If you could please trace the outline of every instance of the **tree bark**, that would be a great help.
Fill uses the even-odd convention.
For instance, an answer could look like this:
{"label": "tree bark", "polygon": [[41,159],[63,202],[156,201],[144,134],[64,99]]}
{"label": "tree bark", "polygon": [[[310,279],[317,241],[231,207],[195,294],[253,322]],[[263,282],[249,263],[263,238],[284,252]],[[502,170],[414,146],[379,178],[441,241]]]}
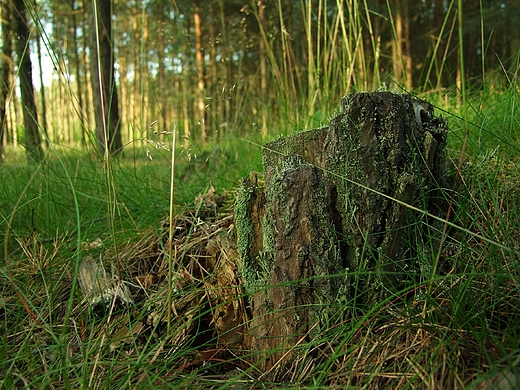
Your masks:
{"label": "tree bark", "polygon": [[118,95],[114,74],[114,61],[111,20],[112,16],[112,1],[96,0],[91,6],[89,1],[85,2],[90,5],[91,24],[90,33],[90,65],[96,127],[96,136],[101,154],[106,157],[108,153],[119,153],[122,148]]}
{"label": "tree bark", "polygon": [[87,144],[87,123],[86,113],[83,101],[83,81],[81,78],[81,63],[78,51],[78,44],[79,38],[77,32],[78,28],[78,24],[76,15],[78,11],[76,8],[76,0],[71,0],[70,3],[72,13],[71,18],[72,24],[71,28],[73,31],[73,38],[72,42],[73,48],[73,59],[75,67],[76,95],[77,93],[78,105],[77,112],[80,120],[81,132],[81,144],[86,147]]}
{"label": "tree bark", "polygon": [[229,127],[232,118],[231,101],[230,95],[231,87],[233,84],[233,79],[232,62],[228,51],[229,43],[226,31],[226,14],[224,1],[220,0],[219,3],[219,14],[222,34],[221,43],[221,53],[225,69],[224,84],[222,91],[224,103],[223,108],[223,122],[226,128]]}
{"label": "tree bark", "polygon": [[11,4],[9,0],[3,0],[0,4],[0,12],[2,16],[1,20],[2,36],[2,53],[0,59],[0,131],[0,163],[3,162],[6,139],[6,135],[8,126],[7,115],[7,106],[10,86],[12,63],[12,38],[10,22],[11,24]]}
{"label": "tree bark", "polygon": [[[254,180],[243,180],[238,188],[235,212],[240,265],[247,292],[251,295],[252,321],[245,339],[248,346],[256,350],[277,351],[258,364],[265,369],[287,362],[296,355],[294,346],[320,332],[324,319],[339,315],[347,318],[348,313],[337,313],[337,307],[354,306],[354,310],[372,307],[413,287],[431,269],[428,252],[433,239],[423,227],[433,223],[429,215],[442,215],[443,209],[439,194],[445,175],[446,121],[434,116],[432,106],[426,102],[408,96],[385,92],[353,94],[342,99],[340,114],[333,118],[328,127],[301,133],[267,144],[262,151],[265,171],[265,190]],[[426,214],[410,210],[408,205],[424,210]]]}
{"label": "tree bark", "polygon": [[158,13],[155,17],[159,18],[155,22],[158,27],[156,32],[158,72],[157,75],[157,92],[159,99],[159,101],[155,103],[158,107],[159,111],[158,128],[162,131],[170,128],[169,125],[168,120],[170,108],[168,98],[169,89],[167,89],[167,83],[165,61],[165,32],[167,23],[166,18],[162,11],[158,9]]}
{"label": "tree bark", "polygon": [[50,142],[49,135],[47,129],[48,129],[47,112],[47,102],[44,82],[43,77],[44,73],[42,65],[41,37],[38,29],[36,35],[37,47],[37,56],[39,73],[40,93],[41,120],[41,125],[43,133],[45,137],[45,143],[48,149]]}
{"label": "tree bark", "polygon": [[20,87],[22,106],[25,129],[25,144],[27,159],[30,163],[42,161],[43,153],[38,125],[38,116],[35,99],[32,75],[32,64],[30,56],[30,46],[29,42],[30,34],[26,13],[26,6],[24,0],[13,0],[14,7],[12,16],[13,30],[16,38],[15,43],[15,49],[17,54],[18,60]]}
{"label": "tree bark", "polygon": [[395,30],[392,42],[392,57],[393,77],[395,81],[399,84],[401,84],[403,80],[403,75],[404,65],[402,49],[403,45],[403,24],[402,9],[401,0],[399,0],[394,10],[390,8],[389,9],[390,14],[395,11]]}
{"label": "tree bark", "polygon": [[[268,101],[267,86],[267,59],[266,46],[263,37],[259,34],[258,38],[259,42],[260,80],[260,97],[263,103]],[[266,138],[268,136],[267,119],[267,104],[261,104],[261,130],[262,136]],[[265,10],[266,6],[263,0],[259,0],[257,5],[258,7],[258,18],[261,25],[266,25],[265,16]],[[309,64],[313,64],[313,59],[310,54]],[[313,77],[312,71],[309,68],[309,77]],[[312,46],[312,40],[308,38],[309,46]]]}
{"label": "tree bark", "polygon": [[404,12],[403,16],[404,26],[404,47],[403,51],[404,55],[406,80],[406,86],[407,90],[411,90],[413,87],[413,58],[412,54],[411,47],[410,31],[412,27],[410,17],[410,0],[404,0]]}
{"label": "tree bark", "polygon": [[194,11],[193,18],[195,35],[196,45],[196,58],[197,80],[197,98],[196,102],[197,112],[197,118],[200,128],[200,133],[202,142],[206,142],[207,136],[205,118],[205,91],[204,66],[202,36],[201,13],[200,1],[194,1]]}

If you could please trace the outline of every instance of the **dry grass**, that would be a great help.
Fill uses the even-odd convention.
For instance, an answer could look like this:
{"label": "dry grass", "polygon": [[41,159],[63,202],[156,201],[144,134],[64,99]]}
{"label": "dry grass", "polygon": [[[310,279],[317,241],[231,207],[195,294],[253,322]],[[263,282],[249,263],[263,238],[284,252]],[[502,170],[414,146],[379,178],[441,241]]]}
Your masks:
{"label": "dry grass", "polygon": [[[19,241],[25,259],[11,268],[12,284],[4,286],[0,310],[7,330],[5,345],[22,345],[28,343],[28,332],[33,350],[40,354],[43,366],[32,370],[23,367],[23,357],[13,357],[11,371],[20,374],[20,381],[29,385],[40,375],[51,375],[56,366],[57,351],[49,347],[66,334],[66,351],[59,359],[75,362],[76,371],[71,368],[62,374],[70,376],[69,384],[86,383],[95,388],[124,383],[137,387],[175,385],[180,387],[235,388],[293,387],[382,389],[386,388],[461,389],[473,384],[486,388],[501,381],[516,380],[515,371],[507,371],[496,376],[483,374],[508,366],[507,356],[516,356],[515,345],[506,346],[508,325],[503,325],[504,318],[518,319],[518,291],[514,277],[509,278],[497,293],[487,286],[496,278],[487,272],[478,276],[461,273],[461,258],[474,255],[481,248],[468,246],[463,250],[452,242],[443,255],[442,277],[437,280],[429,298],[425,297],[426,283],[405,294],[414,298],[406,300],[401,297],[339,323],[330,322],[325,333],[294,346],[295,357],[264,374],[254,367],[258,354],[271,354],[271,351],[248,351],[242,337],[250,319],[238,265],[239,261],[233,222],[233,194],[227,193],[221,196],[211,188],[195,200],[195,207],[177,215],[174,220],[173,242],[169,242],[170,221],[164,220],[160,229],[144,232],[139,240],[120,245],[103,253],[99,241],[85,244],[85,254],[101,261],[107,271],[127,286],[132,296],[132,303],[122,302],[115,298],[101,312],[89,306],[88,300],[78,299],[71,314],[69,329],[63,329],[66,303],[74,277],[69,270],[47,268],[63,246],[65,238],[57,238],[50,248],[35,237]],[[488,329],[460,321],[464,314],[457,313],[459,290],[465,290],[480,301],[496,300],[494,312],[479,313],[465,303],[469,316],[482,316]],[[174,285],[168,285],[169,263],[173,265]],[[480,220],[494,221],[488,208]],[[507,212],[505,199],[496,211]],[[168,305],[168,292],[172,292],[171,306]],[[19,302],[24,299],[25,315]],[[172,262],[168,260],[168,253],[173,253]]]}

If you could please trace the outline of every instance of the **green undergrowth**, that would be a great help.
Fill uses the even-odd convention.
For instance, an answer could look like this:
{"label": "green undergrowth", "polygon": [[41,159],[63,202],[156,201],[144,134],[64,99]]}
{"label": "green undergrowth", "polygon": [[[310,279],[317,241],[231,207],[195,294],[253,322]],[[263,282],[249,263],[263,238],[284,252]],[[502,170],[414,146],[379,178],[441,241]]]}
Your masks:
{"label": "green undergrowth", "polygon": [[[75,235],[79,230],[86,240],[107,232],[109,198],[107,194],[106,165],[96,157],[78,152],[49,151],[47,158],[40,166],[30,166],[20,163],[7,163],[1,167],[0,238],[4,241],[7,227],[13,238],[36,234],[48,240],[64,235]],[[120,232],[129,237],[150,226],[156,224],[167,216],[170,192],[171,152],[167,150],[153,150],[147,153],[144,147],[124,152],[121,158],[111,160],[111,179],[115,188],[116,212],[115,219]],[[199,148],[195,151],[178,147],[175,171],[175,207],[180,210],[193,204],[195,197],[211,184],[219,191],[233,189],[240,178],[252,171],[261,171],[260,149],[244,140],[231,140]],[[82,224],[77,227],[77,215]]]}
{"label": "green undergrowth", "polygon": [[[104,249],[96,248],[96,257],[105,251],[121,250],[140,240],[148,229],[158,229],[169,213],[171,154],[165,147],[128,149],[120,158],[112,160],[108,186],[105,164],[94,157],[57,149],[38,167],[9,162],[0,167],[0,238],[4,262],[0,267],[0,355],[6,357],[0,364],[0,387],[187,388],[193,387],[226,388],[304,387],[317,388],[464,388],[486,383],[498,372],[510,373],[518,379],[520,325],[520,175],[518,145],[519,118],[516,88],[503,92],[490,90],[471,95],[464,118],[453,103],[442,103],[442,99],[431,99],[451,124],[447,147],[457,181],[452,200],[451,226],[447,227],[445,245],[429,280],[421,280],[376,307],[357,310],[355,302],[337,302],[336,314],[322,319],[321,333],[295,347],[305,355],[282,380],[274,379],[245,364],[247,352],[222,351],[206,330],[212,326],[206,319],[213,307],[207,302],[191,309],[186,317],[173,319],[171,330],[157,324],[142,335],[135,328],[158,303],[141,300],[131,311],[119,309],[96,318],[80,308],[81,294],[72,294],[76,260],[87,244],[100,238]],[[191,210],[198,217],[193,201],[212,184],[218,193],[235,190],[239,178],[262,171],[260,141],[227,140],[200,147],[185,147],[177,149],[175,171],[175,213]],[[157,334],[168,334],[168,340],[182,337],[187,326],[194,326],[196,334],[178,345],[165,344]],[[123,343],[106,342],[105,336],[121,328],[136,335]],[[198,293],[200,286],[193,281],[190,292]],[[437,255],[437,241],[431,243],[432,253]],[[115,190],[113,199],[107,195],[109,189]],[[198,225],[193,225],[188,234],[193,234]],[[113,209],[107,206],[115,198]]]}

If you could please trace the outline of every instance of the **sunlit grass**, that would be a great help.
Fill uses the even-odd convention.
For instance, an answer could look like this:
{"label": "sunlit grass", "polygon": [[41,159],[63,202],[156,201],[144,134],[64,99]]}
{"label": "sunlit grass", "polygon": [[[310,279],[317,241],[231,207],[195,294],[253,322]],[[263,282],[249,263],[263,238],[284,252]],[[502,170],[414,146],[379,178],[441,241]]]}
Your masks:
{"label": "sunlit grass", "polygon": [[[272,80],[276,80],[275,103],[258,100],[260,94],[241,85],[231,92],[235,110],[224,137],[215,129],[207,144],[198,143],[195,137],[177,143],[175,168],[172,176],[171,132],[136,131],[140,136],[128,142],[119,158],[111,159],[109,173],[99,157],[79,146],[57,145],[40,166],[26,166],[23,149],[9,148],[0,172],[0,239],[4,261],[0,269],[0,387],[85,387],[100,388],[201,387],[224,388],[234,386],[336,388],[462,388],[485,380],[504,368],[518,377],[520,326],[519,296],[520,198],[518,83],[517,75],[496,74],[476,89],[469,82],[462,100],[459,85],[444,91],[425,82],[422,92],[450,122],[448,153],[454,175],[461,161],[451,222],[466,230],[448,229],[444,256],[432,278],[407,289],[396,299],[383,302],[376,307],[360,309],[352,302],[337,302],[337,313],[352,313],[347,322],[341,314],[324,319],[322,334],[297,346],[304,356],[289,369],[283,383],[274,381],[246,362],[250,351],[229,351],[208,334],[210,312],[235,301],[218,301],[210,293],[222,294],[223,286],[207,288],[214,275],[203,273],[201,264],[190,264],[205,276],[196,281],[184,273],[183,286],[168,289],[179,300],[188,296],[201,299],[185,317],[169,319],[169,328],[158,322],[142,333],[138,330],[158,307],[166,310],[159,297],[141,297],[133,308],[95,317],[87,309],[81,293],[71,294],[77,262],[88,252],[100,260],[113,260],[134,284],[149,282],[139,270],[140,262],[146,255],[159,258],[168,245],[162,240],[172,202],[176,216],[186,214],[189,240],[183,242],[182,250],[197,244],[211,252],[210,243],[200,244],[199,229],[205,229],[195,199],[213,185],[219,195],[235,189],[238,180],[252,172],[262,172],[261,144],[282,135],[327,124],[344,93],[381,88],[379,69],[380,43],[370,30],[370,54],[359,45],[362,32],[361,20],[371,15],[346,11],[346,7],[360,3],[335,1],[334,15],[315,14],[301,1],[302,17],[308,31],[307,47],[317,50],[309,57],[306,81],[287,56],[283,56],[291,37],[274,42],[264,30],[263,37]],[[443,68],[437,46],[424,71],[440,80]],[[241,115],[242,109],[254,101],[257,116]],[[499,243],[509,251],[478,240],[469,231]],[[388,88],[393,90],[404,83],[388,78]],[[442,29],[448,29],[454,15],[449,12]],[[262,111],[267,115],[267,125],[259,122]],[[246,137],[241,135],[235,128],[247,129]],[[261,24],[259,9],[252,9]],[[453,1],[448,3],[451,11],[458,5]],[[174,177],[175,199],[170,193]],[[275,4],[283,14],[282,1]],[[138,123],[125,124],[138,130]],[[152,296],[152,288],[141,289]],[[194,335],[182,332],[194,328]],[[70,319],[65,329],[63,317]],[[264,358],[274,351],[263,351]],[[431,286],[430,296],[424,293]]]}
{"label": "sunlit grass", "polygon": [[[70,381],[67,386],[89,382],[96,387],[109,387],[115,379],[119,386],[140,381],[140,386],[189,385],[195,382],[218,388],[222,383],[212,381],[212,374],[236,366],[244,369],[241,357],[222,362],[215,357],[207,367],[198,365],[199,348],[208,349],[213,344],[186,344],[166,358],[153,357],[172,350],[151,334],[137,335],[120,344],[98,338],[104,332],[111,334],[140,323],[152,309],[153,302],[143,302],[134,314],[118,314],[108,323],[96,321],[74,306],[68,332],[63,334],[60,322],[72,277],[70,263],[79,249],[71,185],[65,178],[64,169],[71,178],[78,203],[81,226],[80,242],[84,245],[100,237],[105,252],[116,244],[121,252],[128,244],[139,241],[150,228],[158,231],[168,213],[170,181],[170,152],[164,149],[142,150],[140,156],[131,155],[114,161],[113,175],[118,201],[115,238],[108,231],[106,192],[101,162],[87,155],[79,156],[59,150],[61,162],[51,156],[29,181],[36,168],[13,163],[2,166],[2,219],[12,218],[9,240],[9,258],[0,276],[5,300],[2,309],[4,330],[1,348],[6,353],[19,345],[2,366],[14,379],[3,379],[5,384],[36,383],[48,381]],[[512,130],[517,124],[515,104],[515,90],[510,90],[481,98],[477,94],[471,100],[474,115],[467,119],[471,126],[454,205],[453,223],[508,247],[512,251],[504,251],[460,231],[449,229],[447,243],[449,256],[439,265],[425,319],[422,313],[422,301],[410,301],[410,307],[389,301],[345,323],[331,317],[324,327],[327,331],[311,342],[297,346],[317,360],[300,360],[294,372],[295,383],[314,384],[316,388],[331,385],[373,386],[389,383],[423,387],[440,379],[461,388],[474,378],[487,378],[483,367],[514,367],[517,357],[516,341],[520,335],[518,324],[518,248],[520,244],[518,185],[520,178],[517,162],[516,133]],[[203,148],[179,149],[176,171],[176,203],[179,211],[189,211],[196,196],[205,190],[210,182],[220,191],[235,189],[237,180],[252,171],[261,171],[260,146],[243,140],[231,140]],[[450,126],[449,155],[457,162],[464,132],[457,108],[446,107]],[[236,376],[236,381],[250,384],[260,373],[253,368]],[[402,294],[407,296],[424,293],[425,284]],[[168,368],[183,360],[186,371],[174,372]],[[460,354],[479,358],[478,362],[460,361]],[[125,353],[134,343],[139,352],[133,356]],[[193,320],[204,319],[208,309],[201,307],[201,313]],[[357,310],[342,302],[337,310]],[[181,332],[183,328],[173,321],[173,329]],[[48,362],[43,371],[39,364],[42,359]],[[2,238],[5,243],[5,231],[2,223]]]}

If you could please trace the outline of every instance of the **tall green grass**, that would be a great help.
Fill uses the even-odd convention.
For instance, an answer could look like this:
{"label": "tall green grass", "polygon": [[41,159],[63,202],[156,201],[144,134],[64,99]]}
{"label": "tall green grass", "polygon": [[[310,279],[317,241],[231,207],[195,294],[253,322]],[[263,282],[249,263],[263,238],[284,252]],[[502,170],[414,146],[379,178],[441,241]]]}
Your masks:
{"label": "tall green grass", "polygon": [[[293,373],[296,384],[322,388],[331,384],[369,387],[393,382],[389,378],[400,373],[403,386],[429,388],[441,377],[448,384],[461,388],[473,378],[482,381],[505,367],[514,370],[518,362],[519,314],[518,284],[520,272],[518,259],[519,235],[519,188],[516,87],[512,85],[504,92],[486,91],[468,96],[467,121],[453,104],[445,114],[450,120],[449,155],[457,164],[463,142],[467,143],[453,210],[453,223],[512,249],[507,252],[458,229],[448,229],[447,251],[434,276],[432,294],[427,303],[425,323],[416,306],[402,307],[394,302],[385,302],[348,322],[332,317],[324,324],[325,332],[313,341],[299,346],[311,356],[320,356],[315,365],[304,359]],[[7,299],[2,305],[2,354],[7,357],[2,364],[4,386],[44,383],[59,383],[69,386],[88,383],[95,387],[121,386],[138,381],[144,371],[149,373],[140,386],[188,386],[194,383],[215,387],[226,386],[213,381],[212,375],[225,368],[223,361],[196,368],[169,381],[169,366],[196,353],[196,347],[185,346],[166,358],[152,360],[155,354],[161,354],[161,343],[150,335],[145,348],[135,357],[125,357],[126,343],[110,353],[95,335],[102,334],[103,323],[95,323],[84,313],[70,312],[72,334],[63,334],[61,316],[67,309],[62,302],[68,299],[74,259],[80,249],[77,244],[101,238],[106,248],[137,240],[148,227],[158,226],[167,215],[170,183],[170,152],[161,149],[151,151],[153,160],[146,157],[114,160],[113,178],[117,196],[119,214],[115,216],[115,236],[109,233],[105,179],[100,160],[60,150],[37,169],[14,163],[2,166],[2,243],[8,243],[8,256],[0,271],[2,293]],[[220,190],[233,189],[237,180],[252,171],[260,171],[260,147],[242,140],[234,140],[203,150],[179,150],[176,171],[176,204],[180,210],[187,208],[210,181]],[[116,329],[124,322],[135,324],[143,314],[138,314],[136,318],[123,316],[114,320],[107,329]],[[258,373],[253,369],[237,376],[236,382],[250,384]],[[352,310],[354,302],[338,303],[338,312]],[[476,360],[461,360],[462,353]],[[470,131],[466,140],[466,122]],[[11,222],[7,237],[6,223]],[[74,206],[73,193],[79,207]],[[21,296],[13,295],[14,288]],[[420,366],[413,365],[419,358]]]}
{"label": "tall green grass", "polygon": [[[96,320],[80,309],[81,296],[71,294],[76,259],[85,254],[84,246],[99,238],[103,244],[102,252],[137,241],[149,227],[159,231],[170,207],[171,153],[158,143],[159,147],[135,145],[133,153],[110,161],[110,166],[87,153],[57,146],[41,165],[31,167],[13,158],[0,167],[0,239],[4,261],[0,268],[0,387],[81,387],[104,388],[137,387],[198,387],[265,386],[325,388],[441,388],[462,388],[488,379],[505,368],[519,377],[520,335],[520,258],[520,189],[519,150],[518,75],[496,75],[505,80],[500,88],[490,83],[475,91],[463,85],[461,101],[457,89],[445,94],[437,90],[427,96],[450,121],[449,153],[459,177],[453,205],[453,223],[465,230],[448,228],[445,252],[430,280],[402,294],[406,296],[417,294],[417,300],[384,302],[364,312],[356,312],[355,302],[337,302],[337,311],[356,313],[347,322],[339,316],[324,319],[323,332],[311,342],[298,345],[304,356],[290,373],[291,382],[257,382],[260,373],[253,367],[243,368],[239,357],[192,366],[192,359],[213,341],[168,347],[150,331],[139,346],[134,339],[111,348],[102,335],[144,319],[151,302],[133,312],[119,313],[108,323],[106,317]],[[309,58],[306,95],[293,96],[297,84],[305,82],[288,75],[295,74],[290,61],[278,63],[274,52],[286,50],[287,41],[274,42],[264,37],[271,70],[278,83],[278,111],[273,112],[271,137],[326,123],[344,91],[374,89],[381,83],[377,63],[369,66],[359,44],[362,13],[344,13],[345,8],[358,9],[359,1],[337,2],[332,20],[319,13],[316,23],[304,1],[300,2],[308,34]],[[262,138],[255,134],[251,141],[230,137],[199,147],[195,143],[176,150],[175,181],[175,204],[178,211],[190,208],[196,196],[211,183],[220,191],[233,190],[239,178],[262,169],[260,160]],[[377,59],[380,44],[370,30],[372,56]],[[468,230],[497,242],[510,250],[477,240]],[[177,373],[170,369],[185,358],[187,369]],[[192,321],[201,321],[209,309],[203,306]],[[235,127],[245,124],[250,118],[236,118]],[[183,324],[177,322],[172,332],[181,332]],[[431,281],[430,296],[421,295]],[[166,134],[156,141],[171,144]],[[429,64],[428,73],[443,67]],[[64,328],[63,317],[69,318],[68,328]],[[283,14],[281,0],[276,5]],[[462,6],[450,1],[449,7]],[[312,36],[314,30],[322,39]],[[327,0],[319,2],[326,8]]]}

